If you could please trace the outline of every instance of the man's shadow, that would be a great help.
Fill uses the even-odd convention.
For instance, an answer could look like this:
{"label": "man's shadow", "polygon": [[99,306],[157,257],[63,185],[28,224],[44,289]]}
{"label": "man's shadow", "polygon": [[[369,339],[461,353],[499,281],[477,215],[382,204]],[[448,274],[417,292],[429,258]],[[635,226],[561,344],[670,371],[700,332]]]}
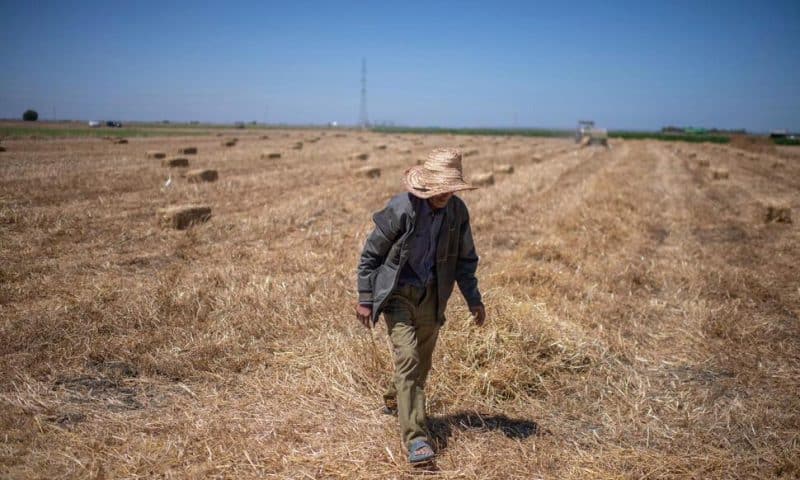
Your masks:
{"label": "man's shadow", "polygon": [[482,415],[478,413],[463,412],[440,417],[428,417],[428,428],[438,451],[447,448],[448,441],[455,429],[467,431],[486,432],[496,430],[501,431],[506,437],[516,439],[525,439],[531,436],[540,434],[541,430],[537,422],[521,419],[513,419],[503,415]]}

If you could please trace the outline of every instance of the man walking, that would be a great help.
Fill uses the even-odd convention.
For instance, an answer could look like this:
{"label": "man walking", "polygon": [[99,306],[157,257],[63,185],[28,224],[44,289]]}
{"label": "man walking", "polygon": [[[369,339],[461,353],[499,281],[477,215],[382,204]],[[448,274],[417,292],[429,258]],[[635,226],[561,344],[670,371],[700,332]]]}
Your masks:
{"label": "man walking", "polygon": [[485,322],[485,312],[475,275],[478,259],[473,242],[467,207],[453,192],[476,189],[463,180],[461,154],[457,149],[433,149],[423,165],[410,168],[405,172],[404,185],[407,191],[393,197],[385,208],[373,215],[375,227],[367,239],[359,261],[357,282],[359,297],[356,309],[357,318],[368,328],[377,322],[380,312],[384,314],[394,353],[395,372],[393,381],[384,397],[384,412],[398,414],[403,443],[408,449],[410,463],[430,462],[435,454],[429,442],[426,421],[424,388],[439,330],[445,320],[444,313],[455,283],[457,283],[478,326]]}

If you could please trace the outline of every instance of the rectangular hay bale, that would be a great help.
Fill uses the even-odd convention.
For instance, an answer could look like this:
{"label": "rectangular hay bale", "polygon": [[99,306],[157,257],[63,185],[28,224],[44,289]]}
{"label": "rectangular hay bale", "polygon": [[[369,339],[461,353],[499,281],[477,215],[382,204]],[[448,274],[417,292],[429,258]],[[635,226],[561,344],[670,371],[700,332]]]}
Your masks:
{"label": "rectangular hay bale", "polygon": [[361,177],[372,178],[376,178],[380,177],[381,173],[381,169],[378,167],[370,166],[358,167],[354,172],[356,176]]}
{"label": "rectangular hay bale", "polygon": [[725,179],[729,178],[729,174],[728,170],[720,168],[721,169],[713,169],[712,172],[712,178],[716,180],[721,179]]}
{"label": "rectangular hay bale", "polygon": [[197,154],[198,150],[197,147],[183,147],[185,148],[180,148],[177,153],[183,155],[192,155]]}
{"label": "rectangular hay bale", "polygon": [[186,229],[196,224],[208,221],[211,217],[211,208],[203,205],[185,205],[183,206],[174,206],[163,208],[158,210],[158,218],[159,224],[163,227],[172,228],[180,230]]}
{"label": "rectangular hay bale", "polygon": [[470,183],[474,186],[486,186],[493,185],[495,181],[493,173],[489,172],[490,173],[478,173],[472,176]]}
{"label": "rectangular hay bale", "polygon": [[191,183],[213,182],[218,179],[218,174],[217,170],[211,169],[198,169],[187,172],[186,177],[188,182]]}
{"label": "rectangular hay bale", "polygon": [[365,161],[369,158],[369,154],[367,153],[357,153],[359,154],[354,154],[350,157],[357,160]]}
{"label": "rectangular hay bale", "polygon": [[281,158],[282,154],[278,152],[266,152],[261,154],[261,159],[277,159]]}
{"label": "rectangular hay bale", "polygon": [[161,151],[147,151],[146,154],[146,158],[151,159],[162,159],[166,158],[166,153]]}
{"label": "rectangular hay bale", "polygon": [[768,205],[765,218],[766,223],[792,223],[791,212],[791,208],[787,206],[779,205]]}
{"label": "rectangular hay bale", "polygon": [[176,157],[162,160],[162,166],[167,167],[188,167],[189,163],[188,159],[181,157]]}
{"label": "rectangular hay bale", "polygon": [[497,173],[510,174],[514,172],[514,166],[509,164],[502,164],[500,165],[496,165],[494,168],[494,172]]}

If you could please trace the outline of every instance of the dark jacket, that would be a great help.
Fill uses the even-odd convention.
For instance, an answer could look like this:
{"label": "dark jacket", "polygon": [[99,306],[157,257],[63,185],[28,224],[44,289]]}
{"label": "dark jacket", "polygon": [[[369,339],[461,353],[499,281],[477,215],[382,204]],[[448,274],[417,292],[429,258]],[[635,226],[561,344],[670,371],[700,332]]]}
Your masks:
{"label": "dark jacket", "polygon": [[[421,202],[427,201],[408,193],[402,193],[393,197],[384,209],[373,215],[375,227],[367,239],[359,261],[357,283],[360,302],[372,302],[372,322],[376,322],[386,301],[397,286],[400,272],[408,260],[409,248],[409,238],[414,229],[416,216]],[[478,259],[472,237],[467,207],[460,198],[453,196],[447,204],[438,239],[436,258],[436,277],[438,296],[437,318],[441,323],[445,321],[444,312],[455,283],[457,283],[469,307],[483,304],[475,275]]]}

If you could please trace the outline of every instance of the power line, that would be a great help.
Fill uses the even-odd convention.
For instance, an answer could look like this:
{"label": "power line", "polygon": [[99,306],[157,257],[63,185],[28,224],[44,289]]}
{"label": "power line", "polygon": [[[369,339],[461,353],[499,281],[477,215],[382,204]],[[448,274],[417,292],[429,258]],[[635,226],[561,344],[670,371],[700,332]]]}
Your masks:
{"label": "power line", "polygon": [[361,80],[361,86],[360,111],[359,126],[364,129],[369,127],[369,123],[367,111],[367,104],[366,77],[367,73],[366,66],[366,59],[362,57]]}

